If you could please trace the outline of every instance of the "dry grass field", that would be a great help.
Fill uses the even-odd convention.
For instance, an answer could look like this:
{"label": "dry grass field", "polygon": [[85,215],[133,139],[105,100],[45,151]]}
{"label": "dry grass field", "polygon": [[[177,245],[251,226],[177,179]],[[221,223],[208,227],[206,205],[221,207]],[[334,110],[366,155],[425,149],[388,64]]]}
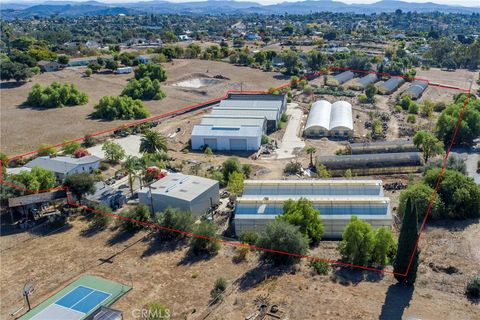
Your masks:
{"label": "dry grass field", "polygon": [[[159,242],[146,231],[126,236],[115,228],[91,234],[84,234],[87,224],[82,217],[71,220],[71,227],[51,235],[35,238],[27,242],[16,241],[23,235],[2,236],[1,241],[16,245],[1,252],[2,270],[0,277],[0,289],[2,293],[1,312],[0,319],[12,319],[8,314],[23,304],[19,290],[28,278],[36,283],[36,290],[31,298],[34,306],[82,274],[92,274],[133,286],[132,290],[112,306],[124,312],[124,319],[133,319],[132,311],[152,301],[159,301],[171,309],[174,319],[222,319],[241,320],[256,311],[261,303],[278,305],[289,319],[401,319],[410,316],[425,319],[456,319],[471,320],[480,318],[480,307],[464,298],[463,291],[468,278],[477,272],[480,261],[479,247],[476,238],[480,231],[478,221],[445,223],[441,225],[428,226],[421,240],[421,264],[414,291],[399,287],[392,276],[377,273],[335,269],[327,276],[314,276],[306,260],[297,267],[283,271],[259,264],[257,256],[251,252],[247,262],[233,263],[234,251],[232,247],[223,246],[218,255],[208,259],[189,255],[187,246]],[[221,276],[227,279],[229,288],[223,302],[209,308],[209,293],[216,278]],[[313,255],[337,259],[336,242],[326,241],[313,251]],[[457,268],[454,273],[448,275],[448,266]],[[204,318],[199,316],[210,314]]]}
{"label": "dry grass field", "polygon": [[[85,68],[68,68],[58,72],[44,73],[33,77],[32,80],[20,86],[8,83],[2,83],[0,91],[1,110],[1,151],[10,155],[14,155],[33,150],[41,143],[57,144],[69,139],[79,138],[87,134],[114,128],[131,121],[113,121],[109,122],[89,119],[94,106],[104,95],[119,95],[133,74],[123,75],[117,75],[109,73],[92,75],[90,79],[81,76]],[[286,82],[280,74],[267,72],[244,67],[238,67],[227,63],[201,60],[177,60],[164,64],[167,71],[168,79],[163,88],[168,97],[160,101],[146,101],[145,104],[153,116],[226,95],[226,90],[266,90],[272,86],[278,86]],[[57,109],[38,109],[23,105],[32,86],[37,83],[47,85],[55,81],[74,84],[89,95],[89,104],[82,106],[68,107]],[[229,78],[213,86],[196,89],[189,89],[173,86],[176,82],[199,76],[211,77],[219,75]]]}

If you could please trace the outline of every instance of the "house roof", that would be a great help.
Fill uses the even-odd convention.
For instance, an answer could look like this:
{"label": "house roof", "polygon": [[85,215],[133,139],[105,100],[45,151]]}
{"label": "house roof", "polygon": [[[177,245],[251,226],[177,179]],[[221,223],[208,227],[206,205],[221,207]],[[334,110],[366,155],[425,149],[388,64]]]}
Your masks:
{"label": "house roof", "polygon": [[[190,201],[196,198],[214,185],[218,184],[218,181],[192,175],[186,175],[179,173],[171,173],[150,185],[152,195],[161,195],[184,200]],[[149,193],[149,187],[144,187],[137,192],[142,193]]]}
{"label": "house roof", "polygon": [[47,170],[58,173],[65,174],[71,171],[80,165],[92,164],[97,162],[101,160],[100,158],[92,155],[79,158],[66,157],[64,156],[50,157],[48,156],[38,157],[29,162],[24,166],[31,168],[36,166],[41,167]]}

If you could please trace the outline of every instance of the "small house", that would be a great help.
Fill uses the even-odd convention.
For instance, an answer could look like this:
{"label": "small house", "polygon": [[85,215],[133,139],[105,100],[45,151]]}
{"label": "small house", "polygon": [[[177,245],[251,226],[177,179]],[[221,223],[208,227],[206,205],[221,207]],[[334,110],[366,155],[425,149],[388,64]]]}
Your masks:
{"label": "small house", "polygon": [[99,167],[101,159],[98,157],[92,155],[79,158],[75,158],[63,156],[46,156],[38,157],[27,163],[24,167],[32,168],[37,166],[42,168],[53,172],[59,181],[63,180],[66,176],[77,173],[91,173]]}
{"label": "small house", "polygon": [[38,66],[39,66],[42,72],[52,72],[57,71],[60,69],[60,65],[58,62],[54,61],[47,61],[43,60],[38,62]]}

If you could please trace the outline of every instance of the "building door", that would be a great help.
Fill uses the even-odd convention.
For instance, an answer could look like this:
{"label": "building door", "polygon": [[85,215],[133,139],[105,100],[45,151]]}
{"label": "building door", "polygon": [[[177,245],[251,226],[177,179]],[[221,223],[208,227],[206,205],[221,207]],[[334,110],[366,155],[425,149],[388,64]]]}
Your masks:
{"label": "building door", "polygon": [[230,139],[230,150],[243,151],[247,150],[247,139]]}
{"label": "building door", "polygon": [[217,139],[213,138],[214,139],[210,138],[205,138],[204,141],[204,145],[208,146],[209,148],[213,150],[217,150]]}

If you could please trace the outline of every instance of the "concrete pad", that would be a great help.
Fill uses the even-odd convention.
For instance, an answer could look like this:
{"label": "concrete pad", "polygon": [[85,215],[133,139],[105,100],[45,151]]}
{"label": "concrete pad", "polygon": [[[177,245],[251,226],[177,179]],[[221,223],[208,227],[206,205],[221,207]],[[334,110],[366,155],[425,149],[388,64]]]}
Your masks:
{"label": "concrete pad", "polygon": [[305,146],[305,142],[300,138],[301,134],[301,126],[303,115],[303,110],[299,107],[297,103],[288,103],[286,113],[290,117],[283,137],[279,149],[276,150],[277,155],[277,159],[287,159],[295,157],[294,152],[297,149],[303,149]]}

